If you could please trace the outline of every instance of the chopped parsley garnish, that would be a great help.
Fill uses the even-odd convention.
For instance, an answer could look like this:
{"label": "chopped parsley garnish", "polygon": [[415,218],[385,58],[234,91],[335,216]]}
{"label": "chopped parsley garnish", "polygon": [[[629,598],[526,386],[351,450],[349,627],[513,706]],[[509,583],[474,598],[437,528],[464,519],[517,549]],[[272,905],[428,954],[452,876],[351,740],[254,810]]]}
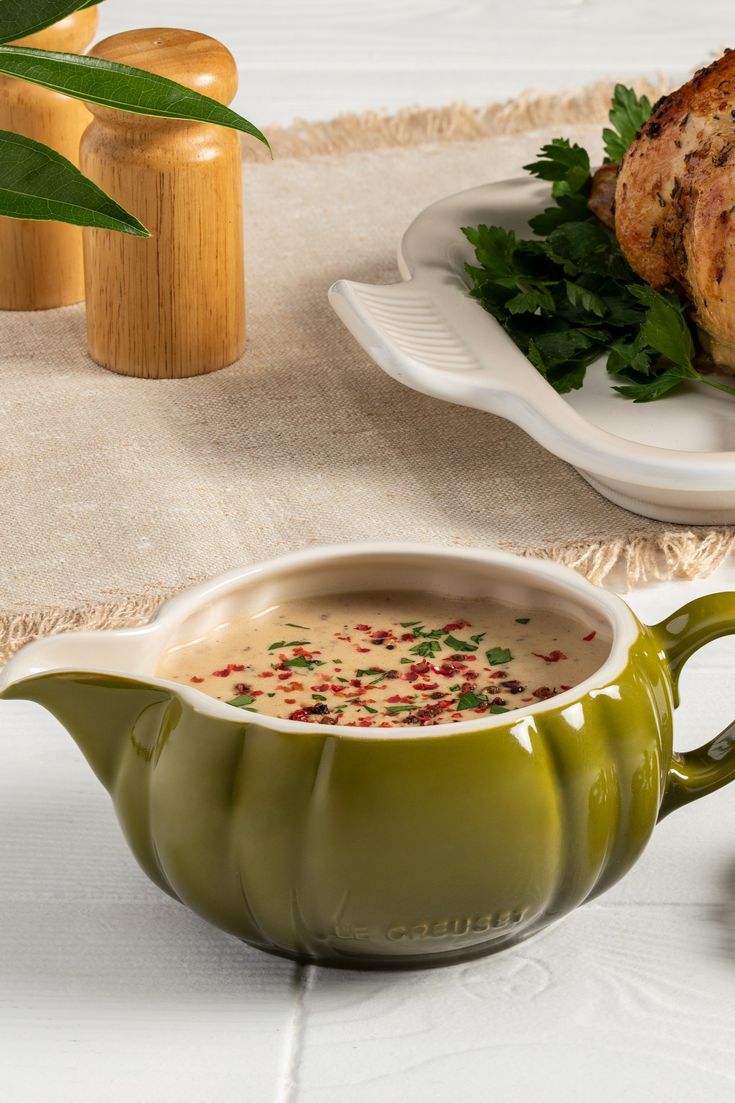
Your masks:
{"label": "chopped parsley garnish", "polygon": [[318,701],[322,702],[327,701],[327,697],[321,694],[315,693],[311,694],[312,699]]}
{"label": "chopped parsley garnish", "polygon": [[415,621],[407,622],[400,622],[400,626],[406,628],[410,628],[421,624],[422,622],[419,620]]}
{"label": "chopped parsley garnish", "polygon": [[427,639],[439,639],[444,633],[443,629],[439,628],[439,629],[428,630],[423,626],[418,627],[413,630],[412,634],[418,638]]}
{"label": "chopped parsley garnish", "polygon": [[298,646],[302,646],[311,642],[307,640],[296,640],[292,641],[276,641],[269,646],[268,651],[271,651],[284,648],[284,647],[288,648]]}
{"label": "chopped parsley garnish", "polygon": [[479,633],[481,634],[472,635],[470,638],[473,642],[479,645],[485,637],[487,633]]}
{"label": "chopped parsley garnish", "polygon": [[314,659],[309,659],[304,656],[298,656],[284,661],[283,666],[290,668],[304,668],[310,670],[317,666],[326,665],[322,661]]}
{"label": "chopped parsley garnish", "polygon": [[305,626],[288,622],[286,621],[285,626],[296,628],[302,630],[312,630]]}
{"label": "chopped parsley garnish", "polygon": [[488,664],[491,666],[500,666],[514,659],[509,649],[500,647],[494,647],[485,652]]}
{"label": "chopped parsley garnish", "polygon": [[384,676],[383,672],[373,668],[369,668],[367,669],[357,669],[355,672],[355,676],[359,678],[364,677],[368,677],[376,675]]}
{"label": "chopped parsley garnish", "polygon": [[500,714],[505,713],[511,711],[511,710],[504,706],[496,705],[491,705],[489,710],[491,714]]}
{"label": "chopped parsley garnish", "polygon": [[461,711],[472,708],[476,708],[481,706],[487,704],[488,700],[487,696],[483,695],[478,695],[473,692],[469,691],[462,694],[459,699],[456,710]]}
{"label": "chopped parsley garnish", "polygon": [[241,694],[230,700],[227,703],[239,708],[246,707],[253,704],[255,701],[255,697],[245,694]]}
{"label": "chopped parsley garnish", "polygon": [[[477,263],[465,265],[472,295],[493,315],[544,378],[561,395],[582,387],[588,365],[606,355],[608,372],[622,382],[613,388],[622,396],[637,402],[655,401],[683,383],[704,384],[733,395],[735,389],[699,372],[693,365],[695,346],[686,310],[673,293],[656,291],[631,270],[613,234],[592,215],[587,205],[593,184],[589,154],[582,147],[559,137],[542,148],[537,161],[525,167],[530,174],[551,183],[552,205],[529,220],[534,239],[519,239],[513,231],[497,226],[465,227],[462,231],[474,248]],[[609,115],[611,125],[603,134],[608,162],[619,162],[637,133],[652,113],[651,101],[618,84]]]}
{"label": "chopped parsley garnish", "polygon": [[446,646],[455,652],[475,652],[478,648],[478,644],[471,644],[461,640],[449,634],[444,641]]}
{"label": "chopped parsley garnish", "polygon": [[436,652],[441,649],[441,641],[433,639],[429,639],[417,644],[410,648],[410,653],[425,658],[433,658]]}
{"label": "chopped parsley garnish", "polygon": [[373,715],[377,714],[378,710],[368,705],[363,703],[357,707],[364,710],[370,714]]}

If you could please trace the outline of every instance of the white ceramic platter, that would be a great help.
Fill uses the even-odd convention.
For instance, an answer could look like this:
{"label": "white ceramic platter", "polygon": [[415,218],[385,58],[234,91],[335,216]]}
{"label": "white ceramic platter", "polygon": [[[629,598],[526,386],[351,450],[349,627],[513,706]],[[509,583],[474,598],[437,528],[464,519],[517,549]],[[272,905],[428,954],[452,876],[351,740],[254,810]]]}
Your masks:
{"label": "white ceramic platter", "polygon": [[497,223],[528,237],[527,220],[549,202],[548,187],[528,177],[479,187],[451,196],[425,209],[408,228],[399,247],[399,266],[404,282],[391,285],[370,285],[341,280],[330,287],[329,299],[337,314],[377,364],[398,381],[430,396],[490,412],[512,421],[552,453],[572,464],[593,487],[619,505],[654,519],[688,524],[735,524],[735,400],[708,387],[689,386],[652,404],[635,404],[615,394],[602,361],[589,368],[583,389],[562,397],[551,388],[492,317],[468,295],[463,263],[475,259],[460,227]]}

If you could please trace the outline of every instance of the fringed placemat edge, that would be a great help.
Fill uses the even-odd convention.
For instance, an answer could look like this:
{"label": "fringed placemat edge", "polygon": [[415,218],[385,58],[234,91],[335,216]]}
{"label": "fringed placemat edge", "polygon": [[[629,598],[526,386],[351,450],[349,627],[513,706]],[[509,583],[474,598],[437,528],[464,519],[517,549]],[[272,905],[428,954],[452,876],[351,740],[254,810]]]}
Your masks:
{"label": "fringed placemat edge", "polygon": [[[674,530],[636,535],[611,542],[591,541],[533,549],[503,543],[503,549],[524,557],[551,560],[574,569],[594,583],[601,584],[613,570],[620,569],[625,584],[630,586],[644,581],[682,578],[705,577],[717,569],[735,548],[735,529],[723,527],[715,529],[678,531]],[[23,611],[0,612],[0,665],[26,644],[50,634],[77,631],[93,631],[131,627],[148,622],[164,600],[202,579],[192,578],[180,587],[151,588],[143,594],[61,606],[41,606]]]}
{"label": "fringed placemat edge", "polygon": [[[423,145],[470,141],[543,129],[553,126],[581,126],[606,120],[615,85],[614,81],[602,80],[576,90],[551,94],[529,91],[505,102],[493,102],[477,108],[461,102],[435,108],[405,108],[393,114],[375,111],[342,115],[326,121],[314,122],[298,119],[288,127],[265,127],[275,159],[304,160],[320,156],[414,147]],[[642,79],[631,82],[638,93],[647,95],[654,100],[671,89],[663,73],[654,80]],[[264,147],[248,138],[243,138],[243,156],[246,161],[268,161],[270,157]]]}

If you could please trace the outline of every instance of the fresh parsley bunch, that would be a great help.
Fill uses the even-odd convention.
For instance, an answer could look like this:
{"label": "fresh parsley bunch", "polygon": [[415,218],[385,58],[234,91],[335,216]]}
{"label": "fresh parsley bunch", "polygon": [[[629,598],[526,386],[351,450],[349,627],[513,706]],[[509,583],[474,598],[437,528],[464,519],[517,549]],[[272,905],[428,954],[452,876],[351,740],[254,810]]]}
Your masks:
{"label": "fresh parsley bunch", "polygon": [[[561,394],[582,387],[588,365],[607,353],[607,371],[626,382],[613,388],[623,396],[639,403],[656,400],[682,383],[694,381],[734,394],[735,389],[701,374],[694,366],[695,344],[685,307],[673,293],[655,291],[631,270],[613,234],[590,214],[588,203],[593,179],[588,151],[564,139],[556,139],[542,148],[537,161],[525,167],[532,175],[551,183],[552,204],[528,222],[536,238],[525,240],[503,227],[482,225],[462,230],[475,249],[477,264],[465,265],[471,284],[470,292],[499,322],[546,380]],[[603,131],[607,163],[618,163],[653,109],[649,100],[618,84],[609,115],[611,126]]]}

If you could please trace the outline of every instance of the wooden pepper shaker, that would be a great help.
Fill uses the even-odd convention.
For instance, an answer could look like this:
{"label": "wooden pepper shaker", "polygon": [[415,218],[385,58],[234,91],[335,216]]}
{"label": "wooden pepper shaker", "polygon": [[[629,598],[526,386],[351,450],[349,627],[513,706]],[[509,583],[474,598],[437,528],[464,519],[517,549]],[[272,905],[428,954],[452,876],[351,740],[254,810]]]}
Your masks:
{"label": "wooden pepper shaker", "polygon": [[[84,298],[84,278],[81,228],[67,224],[0,217],[0,309],[11,310],[47,309],[77,302]],[[37,85],[5,76],[0,76],[0,129],[13,131],[48,145],[78,165],[80,138],[90,119],[89,112],[83,103]],[[96,8],[89,8],[68,16],[50,27],[18,41],[15,45],[68,52],[82,52],[91,42],[97,26]]]}
{"label": "wooden pepper shaker", "polygon": [[[122,113],[90,104],[94,117],[81,142],[81,170],[144,223],[153,236],[148,240],[94,228],[83,230],[89,353],[98,364],[117,373],[148,378],[180,378],[215,371],[238,359],[245,347],[245,310],[240,139],[236,131],[211,125]],[[117,34],[94,46],[93,55],[165,76],[224,103],[230,103],[238,85],[235,60],[223,45],[204,34],[174,29],[147,29]]]}

